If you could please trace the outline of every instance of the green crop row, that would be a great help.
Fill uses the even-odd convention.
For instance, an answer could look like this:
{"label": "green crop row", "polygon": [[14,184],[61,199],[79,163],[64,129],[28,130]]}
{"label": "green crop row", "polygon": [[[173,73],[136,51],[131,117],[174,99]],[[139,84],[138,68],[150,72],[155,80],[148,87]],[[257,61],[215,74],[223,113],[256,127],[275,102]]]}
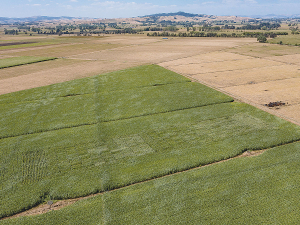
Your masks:
{"label": "green crop row", "polygon": [[154,180],[117,190],[79,201],[72,205],[57,211],[52,211],[42,215],[17,218],[1,221],[0,225],[19,224],[17,225],[49,224],[180,224],[297,224],[300,219],[299,193],[300,181],[298,172],[300,164],[300,143],[295,143],[272,149],[256,157],[234,159],[229,161]]}
{"label": "green crop row", "polygon": [[2,59],[0,59],[0,69],[17,66],[28,64],[29,64],[46,61],[58,59],[54,57],[39,57],[27,56],[23,56],[21,57],[14,57]]}

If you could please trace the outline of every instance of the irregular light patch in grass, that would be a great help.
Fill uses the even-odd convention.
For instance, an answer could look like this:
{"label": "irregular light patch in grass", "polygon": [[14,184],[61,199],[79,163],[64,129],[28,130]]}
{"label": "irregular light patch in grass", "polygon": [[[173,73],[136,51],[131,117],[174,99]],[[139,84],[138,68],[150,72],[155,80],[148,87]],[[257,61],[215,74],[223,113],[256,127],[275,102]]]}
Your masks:
{"label": "irregular light patch in grass", "polygon": [[0,59],[0,69],[17,66],[34,63],[46,61],[53,60],[57,59],[54,57],[39,57],[27,56],[23,56],[21,57],[13,57],[4,59]]}

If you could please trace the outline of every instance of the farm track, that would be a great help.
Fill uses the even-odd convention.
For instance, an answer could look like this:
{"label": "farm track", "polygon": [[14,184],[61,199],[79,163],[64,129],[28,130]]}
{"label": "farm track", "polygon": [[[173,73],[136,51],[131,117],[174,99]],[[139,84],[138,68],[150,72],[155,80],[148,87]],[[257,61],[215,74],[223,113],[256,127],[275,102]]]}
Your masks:
{"label": "farm track", "polygon": [[[253,157],[258,156],[269,150],[270,150],[276,147],[279,147],[287,145],[294,143],[300,143],[300,139],[296,141],[292,141],[292,142],[279,145],[267,149],[250,151],[246,150],[242,154],[229,158],[219,161],[204,165],[202,165],[184,170],[165,175],[158,177],[152,178],[142,181],[134,183],[110,190],[97,193],[82,197],[72,199],[62,200],[55,201],[51,206],[47,204],[40,205],[38,206],[23,212],[14,215],[9,217],[5,217],[1,219],[0,220],[4,220],[9,219],[16,218],[24,216],[31,216],[43,214],[52,211],[59,210],[66,207],[71,205],[79,201],[97,196],[102,195],[106,193],[112,192],[124,189],[133,186],[153,181],[154,180],[162,179],[168,177],[179,174],[199,169],[217,164],[223,163],[234,159],[245,157]],[[103,206],[104,208],[104,203]]]}

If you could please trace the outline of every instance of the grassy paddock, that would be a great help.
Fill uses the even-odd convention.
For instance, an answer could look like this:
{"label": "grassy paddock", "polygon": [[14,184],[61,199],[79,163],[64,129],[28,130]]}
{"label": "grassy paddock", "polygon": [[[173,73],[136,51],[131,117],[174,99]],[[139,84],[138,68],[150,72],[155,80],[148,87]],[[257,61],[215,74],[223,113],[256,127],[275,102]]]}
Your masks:
{"label": "grassy paddock", "polygon": [[286,45],[296,45],[300,46],[300,35],[290,35],[286,36],[279,36],[273,39],[268,40],[269,43],[276,44],[281,44],[279,43]]}
{"label": "grassy paddock", "polygon": [[28,64],[29,64],[46,61],[53,60],[57,59],[54,57],[37,57],[27,56],[23,56],[21,57],[13,57],[4,59],[0,59],[0,69],[17,66]]}

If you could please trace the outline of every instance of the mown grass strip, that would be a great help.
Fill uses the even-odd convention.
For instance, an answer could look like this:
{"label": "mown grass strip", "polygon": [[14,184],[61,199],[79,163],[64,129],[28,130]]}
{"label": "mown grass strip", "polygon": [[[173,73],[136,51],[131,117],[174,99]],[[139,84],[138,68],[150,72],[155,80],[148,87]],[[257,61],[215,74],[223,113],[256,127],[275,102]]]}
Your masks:
{"label": "mown grass strip", "polygon": [[300,143],[296,143],[274,148],[257,157],[239,158],[210,166],[189,171],[131,186],[79,201],[73,205],[57,211],[53,211],[42,215],[5,220],[0,222],[2,224],[47,224],[51,221],[58,221],[62,223],[76,223],[79,218],[81,223],[96,224],[176,224],[180,223],[193,224],[205,224],[209,223],[218,224],[236,223],[245,224],[297,224],[300,218],[298,211],[300,210],[298,202],[299,188],[300,184],[298,177],[300,150]]}
{"label": "mown grass strip", "polygon": [[52,57],[39,57],[27,56],[23,56],[21,57],[13,57],[4,59],[0,59],[0,69],[2,69],[17,66],[28,64],[36,63],[40,62],[54,60],[58,58]]}

